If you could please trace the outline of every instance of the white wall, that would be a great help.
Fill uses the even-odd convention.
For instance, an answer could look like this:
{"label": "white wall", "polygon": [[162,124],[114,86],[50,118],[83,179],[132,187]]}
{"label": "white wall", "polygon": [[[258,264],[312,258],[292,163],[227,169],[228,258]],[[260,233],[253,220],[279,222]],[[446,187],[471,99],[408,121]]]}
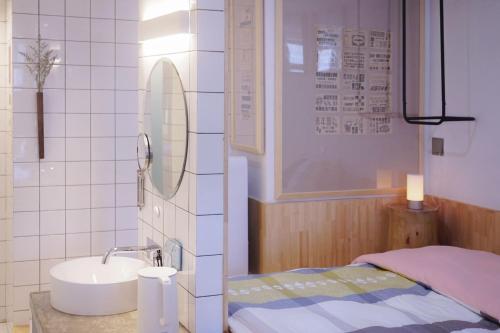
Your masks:
{"label": "white wall", "polygon": [[[138,55],[137,34],[138,0],[64,0],[42,1],[25,0],[14,0],[13,5],[13,48],[12,52],[14,89],[13,94],[14,213],[13,222],[13,286],[9,316],[16,324],[26,324],[29,318],[29,292],[49,289],[49,270],[53,265],[70,258],[100,254],[113,246],[137,244],[136,173],[135,149],[137,132],[138,74]],[[26,71],[23,57],[18,54],[37,38],[39,27],[41,36],[59,54],[59,61],[48,78],[44,92],[45,100],[45,159],[38,160],[37,144],[35,92],[34,80]]]}
{"label": "white wall", "polygon": [[[434,127],[429,125],[425,129],[425,140],[426,193],[496,210],[500,209],[500,150],[499,146],[500,138],[499,130],[500,120],[500,45],[499,41],[500,21],[500,0],[447,0],[445,6],[447,110],[448,115],[476,117],[477,121],[473,123],[449,123]],[[438,6],[431,10],[429,29],[430,42],[426,109],[429,114],[440,114],[441,108],[440,80]],[[441,157],[431,155],[430,137],[439,137],[445,139],[445,155]]]}
{"label": "white wall", "polygon": [[[183,246],[183,266],[178,275],[179,318],[181,324],[191,332],[223,332],[223,235],[224,151],[224,0],[197,1],[175,0],[141,0],[140,7],[144,14],[156,5],[155,15],[160,15],[169,8],[188,10],[190,18],[190,34],[180,34],[167,29],[159,40],[144,41],[141,48],[140,63],[140,95],[143,100],[149,74],[156,61],[163,57],[168,57],[178,69],[188,102],[189,116],[189,143],[186,170],[178,192],[169,200],[165,200],[152,186],[147,176],[145,206],[139,213],[139,243],[146,244],[151,240],[161,245],[168,239],[178,239]],[[144,110],[144,100],[140,102],[141,123]]]}
{"label": "white wall", "polygon": [[230,148],[230,155],[241,155],[246,156],[248,160],[249,189],[249,196],[255,199],[265,202],[275,202],[274,193],[275,186],[274,169],[274,161],[275,157],[274,152],[274,140],[275,134],[274,130],[275,104],[275,47],[275,26],[276,0],[264,0],[264,62],[265,102],[264,107],[265,149],[264,154],[260,155],[235,150]]}

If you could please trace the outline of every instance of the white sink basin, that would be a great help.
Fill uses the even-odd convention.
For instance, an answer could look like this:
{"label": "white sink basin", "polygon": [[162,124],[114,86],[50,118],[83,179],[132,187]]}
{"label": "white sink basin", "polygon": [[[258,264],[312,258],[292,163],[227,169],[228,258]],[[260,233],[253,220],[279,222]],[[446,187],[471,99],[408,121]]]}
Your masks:
{"label": "white sink basin", "polygon": [[50,269],[51,285],[51,305],[56,309],[66,313],[78,315],[111,315],[136,310],[137,306],[137,270],[147,266],[145,262],[137,259],[125,257],[111,257],[106,265],[101,263],[102,257],[88,257],[68,261],[59,264]]}

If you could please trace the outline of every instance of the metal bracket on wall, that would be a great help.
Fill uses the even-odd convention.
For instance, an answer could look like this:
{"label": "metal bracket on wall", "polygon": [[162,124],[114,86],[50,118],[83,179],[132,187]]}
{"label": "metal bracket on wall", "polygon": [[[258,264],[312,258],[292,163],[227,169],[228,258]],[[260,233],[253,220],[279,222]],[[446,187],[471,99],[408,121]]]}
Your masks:
{"label": "metal bracket on wall", "polygon": [[403,106],[403,114],[405,121],[411,124],[426,125],[439,125],[445,122],[475,121],[475,117],[457,116],[446,116],[446,100],[445,77],[445,56],[444,33],[444,19],[443,6],[444,8],[443,0],[440,0],[440,34],[441,68],[441,91],[442,97],[441,116],[408,116],[407,113],[406,79],[406,0],[403,0],[402,7],[402,42],[403,46],[402,55],[402,84]]}

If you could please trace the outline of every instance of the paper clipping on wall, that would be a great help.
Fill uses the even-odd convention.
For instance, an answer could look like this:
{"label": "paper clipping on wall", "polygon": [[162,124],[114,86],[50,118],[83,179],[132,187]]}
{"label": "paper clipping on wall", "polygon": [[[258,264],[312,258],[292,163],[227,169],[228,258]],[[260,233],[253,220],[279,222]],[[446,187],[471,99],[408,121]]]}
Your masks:
{"label": "paper clipping on wall", "polygon": [[339,134],[340,130],[340,124],[339,117],[337,116],[316,116],[315,119],[315,128],[316,134],[320,135],[324,135]]}
{"label": "paper clipping on wall", "polygon": [[331,134],[342,135],[383,135],[392,133],[391,106],[391,33],[386,31],[332,27],[318,27],[316,32],[317,62],[315,80],[316,96],[314,108],[315,132],[319,135]]}

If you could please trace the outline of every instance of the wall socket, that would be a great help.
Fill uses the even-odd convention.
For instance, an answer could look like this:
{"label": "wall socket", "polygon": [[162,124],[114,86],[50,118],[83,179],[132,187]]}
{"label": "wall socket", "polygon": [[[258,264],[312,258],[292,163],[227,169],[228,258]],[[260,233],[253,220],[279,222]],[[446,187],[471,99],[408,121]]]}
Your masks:
{"label": "wall socket", "polygon": [[445,155],[444,154],[444,138],[437,138],[433,137],[432,140],[432,155],[441,156]]}

